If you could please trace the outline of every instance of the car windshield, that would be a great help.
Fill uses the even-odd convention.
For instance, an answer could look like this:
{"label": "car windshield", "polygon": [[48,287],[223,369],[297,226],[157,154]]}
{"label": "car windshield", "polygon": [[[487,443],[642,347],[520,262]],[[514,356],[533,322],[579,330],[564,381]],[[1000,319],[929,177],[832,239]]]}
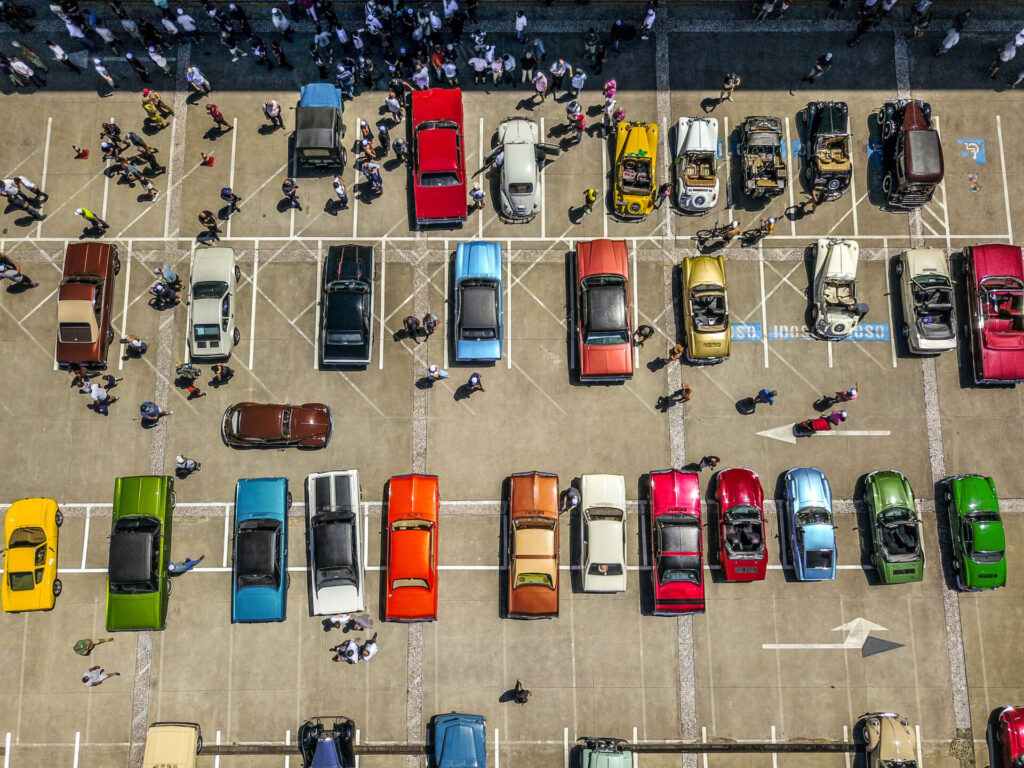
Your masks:
{"label": "car windshield", "polygon": [[330,283],[327,290],[331,293],[340,292],[367,293],[370,287],[365,282],[354,280],[335,280]]}
{"label": "car windshield", "polygon": [[554,585],[551,576],[547,574],[535,573],[524,573],[516,575],[515,585],[516,588],[529,585],[541,586],[554,589]]}
{"label": "car windshield", "polygon": [[92,334],[92,326],[87,323],[77,323],[65,322],[59,324],[59,338],[62,343],[90,343],[94,340]]}
{"label": "car windshield", "polygon": [[916,760],[910,759],[895,759],[891,760],[880,761],[883,768],[916,768]]}
{"label": "car windshield", "polygon": [[931,274],[921,274],[913,278],[911,282],[919,287],[926,289],[929,288],[946,287],[950,286],[949,278],[941,275]]}
{"label": "car windshield", "polygon": [[623,571],[621,564],[615,563],[592,563],[589,567],[587,574],[597,576],[618,576],[622,575]]}
{"label": "car windshield", "polygon": [[392,589],[405,588],[414,588],[429,589],[429,584],[425,579],[413,578],[401,578],[393,580],[392,585]]}
{"label": "car windshield", "polygon": [[992,551],[976,550],[972,549],[969,553],[972,561],[981,564],[993,564],[1001,562],[1004,558],[1005,554],[1003,550]]}
{"label": "car windshield", "polygon": [[902,507],[895,507],[879,513],[880,520],[883,525],[894,525],[910,521],[914,517],[910,510]]}
{"label": "car windshield", "polygon": [[760,516],[757,508],[749,505],[737,505],[727,510],[725,514],[725,522],[739,522],[745,520],[758,520]]}
{"label": "car windshield", "polygon": [[8,582],[9,586],[12,591],[29,591],[33,589],[35,585],[35,579],[32,571],[26,572],[12,572],[8,574]]}
{"label": "car windshield", "polygon": [[534,188],[532,183],[527,182],[525,183],[509,183],[508,188],[509,194],[516,195],[522,195],[531,194]]}
{"label": "car windshield", "polygon": [[970,523],[993,522],[997,522],[1001,519],[997,512],[989,510],[974,510],[967,513],[965,517]]}
{"label": "car windshield", "polygon": [[11,536],[8,545],[9,548],[30,547],[35,547],[45,543],[45,534],[42,528],[36,527],[20,527]]}
{"label": "car windshield", "polygon": [[425,187],[438,187],[455,186],[460,184],[459,176],[453,171],[446,171],[442,172],[424,172],[420,174],[420,186]]}
{"label": "car windshield", "polygon": [[428,530],[433,526],[430,521],[419,519],[400,519],[392,522],[392,530]]}
{"label": "car windshield", "polygon": [[810,507],[801,510],[796,513],[796,520],[799,525],[818,524],[827,524],[831,522],[831,516],[829,512],[822,508],[818,507]]}
{"label": "car windshield", "polygon": [[203,299],[220,299],[227,291],[228,286],[226,282],[220,281],[203,281],[194,285],[192,291],[192,298],[196,300]]}
{"label": "car windshield", "polygon": [[340,330],[338,331],[327,331],[325,335],[325,340],[328,345],[360,345],[364,343],[365,336],[363,332],[359,330]]}
{"label": "car windshield", "polygon": [[319,569],[316,577],[318,586],[322,587],[348,585],[355,586],[356,580],[354,571],[351,567],[345,566]]}
{"label": "car windshield", "polygon": [[197,341],[217,341],[220,337],[220,326],[216,324],[198,324],[194,326],[194,336]]}
{"label": "car windshield", "polygon": [[823,550],[808,550],[805,554],[805,570],[831,570],[833,554],[831,550]]}

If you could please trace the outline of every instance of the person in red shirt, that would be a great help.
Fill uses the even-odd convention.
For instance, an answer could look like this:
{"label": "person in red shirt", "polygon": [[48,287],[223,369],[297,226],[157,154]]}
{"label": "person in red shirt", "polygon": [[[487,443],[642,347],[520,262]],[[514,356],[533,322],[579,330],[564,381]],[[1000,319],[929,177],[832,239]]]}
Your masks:
{"label": "person in red shirt", "polygon": [[208,104],[205,109],[214,121],[217,127],[221,127],[227,130],[231,130],[232,126],[228,124],[218,107],[214,104]]}

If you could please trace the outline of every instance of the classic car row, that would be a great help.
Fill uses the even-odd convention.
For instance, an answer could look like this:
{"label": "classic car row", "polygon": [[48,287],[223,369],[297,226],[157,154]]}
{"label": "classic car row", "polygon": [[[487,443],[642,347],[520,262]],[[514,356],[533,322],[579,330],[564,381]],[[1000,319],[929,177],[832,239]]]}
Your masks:
{"label": "classic car row", "polygon": [[[703,521],[699,475],[674,469],[654,471],[648,474],[649,530],[641,535],[641,563],[649,564],[654,614],[670,615],[705,611],[703,529],[713,530],[715,559],[725,581],[763,581],[768,563],[763,485],[750,469],[729,468],[714,476],[714,520]],[[169,572],[174,480],[165,476],[119,477],[115,483],[109,555],[106,626],[109,631],[164,628],[171,585]],[[310,614],[327,615],[365,610],[364,519],[358,470],[311,473],[304,482]],[[233,512],[232,622],[284,621],[288,585],[288,515],[292,501],[286,478],[238,479]],[[429,621],[437,619],[440,498],[437,476],[415,474],[391,477],[387,486],[384,620]],[[552,618],[559,612],[559,481],[556,475],[536,471],[511,475],[508,485],[506,616],[513,618]],[[5,516],[2,608],[9,612],[52,609],[62,587],[57,575],[58,531],[64,517],[53,499],[25,499],[10,505]],[[1006,584],[1005,540],[994,481],[988,476],[958,475],[945,480],[943,494],[952,541],[952,567],[961,589],[992,589]],[[580,503],[569,524],[579,537],[576,559],[580,590],[589,593],[619,593],[627,589],[627,519],[625,478],[620,475],[584,474],[579,483]],[[831,486],[822,470],[813,468],[796,468],[785,473],[779,515],[781,550],[800,582],[835,579],[837,558]],[[863,482],[871,561],[884,584],[921,581],[925,562],[921,533],[922,522],[910,484],[901,472],[890,470],[868,473]]]}

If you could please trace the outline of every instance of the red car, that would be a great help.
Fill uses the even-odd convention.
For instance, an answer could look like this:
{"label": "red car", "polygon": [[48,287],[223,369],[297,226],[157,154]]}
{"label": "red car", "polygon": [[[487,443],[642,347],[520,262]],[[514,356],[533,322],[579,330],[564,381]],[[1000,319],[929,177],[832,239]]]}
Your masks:
{"label": "red car", "polygon": [[702,613],[705,609],[703,570],[699,476],[695,473],[671,469],[651,472],[650,477],[653,563],[651,572],[654,592],[654,613],[660,615],[676,615],[686,613]]}
{"label": "red car", "polygon": [[991,244],[966,247],[964,253],[967,271],[967,295],[971,319],[974,378],[977,383],[1000,383],[1024,381],[1024,264],[1021,247],[1006,245]]}
{"label": "red car", "polygon": [[1007,706],[999,713],[998,720],[999,729],[996,735],[998,749],[1000,753],[998,768],[1024,768],[1024,707]]}
{"label": "red car", "polygon": [[414,155],[413,177],[415,218],[418,225],[462,223],[467,217],[467,195],[461,89],[433,89],[413,92],[411,114]]}
{"label": "red car", "polygon": [[302,405],[266,404],[244,402],[228,406],[222,418],[222,438],[226,445],[239,448],[256,447],[279,448],[291,446],[306,448],[323,448],[329,443],[333,428],[333,420],[330,408],[323,403],[307,403]]}
{"label": "red car", "polygon": [[764,533],[763,490],[757,474],[746,468],[730,468],[718,473],[715,493],[718,510],[718,531],[719,561],[727,581],[759,581],[765,579],[768,557]]}
{"label": "red car", "polygon": [[437,617],[437,572],[439,497],[438,477],[413,474],[391,478],[388,485],[386,592],[384,620],[405,622],[434,621]]}
{"label": "red car", "polygon": [[632,335],[629,298],[628,257],[625,240],[600,239],[576,244],[576,263],[575,316],[580,380],[585,382],[606,381],[623,381],[632,377],[633,369]]}
{"label": "red car", "polygon": [[56,346],[56,361],[61,368],[77,363],[93,368],[106,368],[108,348],[114,337],[114,332],[111,326],[111,314],[115,276],[120,272],[120,264],[117,246],[112,244],[87,242],[69,244],[66,251],[62,280],[57,293],[57,314],[58,330]]}

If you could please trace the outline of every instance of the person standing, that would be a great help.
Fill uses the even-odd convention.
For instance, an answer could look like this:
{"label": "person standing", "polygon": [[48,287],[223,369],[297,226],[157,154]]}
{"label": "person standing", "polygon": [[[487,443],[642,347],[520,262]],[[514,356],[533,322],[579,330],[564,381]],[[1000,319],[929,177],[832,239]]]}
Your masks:
{"label": "person standing", "polygon": [[1014,59],[1017,51],[1017,46],[1014,40],[1011,40],[998,52],[989,65],[989,74],[990,78],[995,79],[998,72],[1003,64],[1007,63]]}
{"label": "person standing", "polygon": [[242,200],[238,195],[234,193],[230,187],[223,187],[220,194],[222,200],[228,204],[228,216],[241,210],[238,204]]}
{"label": "person standing", "polygon": [[286,178],[282,184],[282,192],[289,202],[290,207],[297,207],[301,212],[302,208],[301,203],[297,194],[298,186],[292,178]]}
{"label": "person standing", "polygon": [[941,44],[934,54],[935,58],[946,54],[960,42],[960,33],[955,25],[948,28]]}
{"label": "person standing", "polygon": [[579,97],[579,95],[585,84],[587,77],[586,73],[581,68],[577,68],[572,72],[571,85],[571,98],[575,99]]}
{"label": "person standing", "polygon": [[360,656],[363,662],[368,661],[379,651],[378,643],[376,642],[378,634],[375,632],[373,636],[360,648]]}
{"label": "person standing", "polygon": [[513,697],[515,702],[521,705],[526,705],[533,692],[525,688],[521,681],[517,679],[516,684],[513,690]]}
{"label": "person standing", "polygon": [[332,184],[336,198],[334,202],[339,210],[347,210],[349,201],[346,187],[341,176],[337,175],[333,179]]}
{"label": "person standing", "polygon": [[27,61],[35,68],[45,73],[49,71],[49,69],[39,54],[26,44],[18,40],[13,40],[11,43],[12,47],[18,49]]}
{"label": "person standing", "polygon": [[541,71],[537,71],[533,79],[536,94],[540,97],[540,102],[543,103],[546,99],[548,91],[548,80],[545,74]]}
{"label": "person standing", "polygon": [[270,121],[272,126],[281,128],[285,128],[280,103],[273,99],[268,99],[263,104],[262,110],[264,114]]}
{"label": "person standing", "polygon": [[234,374],[234,370],[225,364],[217,363],[211,366],[211,370],[213,378],[210,383],[216,387],[222,386],[230,381]]}
{"label": "person standing", "polygon": [[211,84],[204,74],[200,71],[198,67],[190,66],[186,72],[186,78],[189,85],[194,91],[203,95],[209,94],[212,90]]}
{"label": "person standing", "polygon": [[183,479],[195,472],[200,471],[201,467],[201,463],[183,455],[176,456],[176,468],[175,472],[178,477]]}
{"label": "person standing", "polygon": [[9,198],[9,205],[28,214],[34,219],[38,221],[43,221],[46,217],[40,210],[29,203],[24,198],[20,197]]}
{"label": "person standing", "polygon": [[143,89],[143,97],[156,108],[163,117],[174,116],[174,111],[172,107],[164,101],[160,93],[149,89]]}
{"label": "person standing", "polygon": [[150,401],[144,401],[140,406],[141,423],[143,427],[151,427],[157,425],[161,417],[173,415],[173,411],[165,411],[161,409],[154,403]]}
{"label": "person standing", "polygon": [[114,676],[120,676],[121,672],[115,672],[109,673],[104,669],[98,666],[93,666],[82,675],[82,683],[87,687],[94,687],[100,685],[106,680]]}
{"label": "person standing", "polygon": [[427,313],[423,319],[423,326],[425,330],[428,339],[436,330],[439,324],[437,316],[431,313]]}
{"label": "person standing", "polygon": [[473,372],[469,378],[467,385],[470,392],[479,391],[483,392],[485,391],[482,385],[482,376],[477,372]]}
{"label": "person standing", "polygon": [[581,502],[581,492],[571,485],[563,494],[562,503],[559,510],[560,513],[565,512],[571,513],[578,508]]}
{"label": "person standing", "polygon": [[656,14],[654,7],[649,4],[645,17],[642,23],[641,40],[648,40],[655,20]]}
{"label": "person standing", "polygon": [[195,20],[181,8],[176,8],[176,21],[184,36],[186,37],[194,44],[198,42],[198,29]]}
{"label": "person standing", "polygon": [[720,462],[720,458],[713,455],[706,455],[701,458],[697,465],[698,472],[707,469],[711,469],[712,471],[717,467]]}
{"label": "person standing", "polygon": [[14,180],[22,196],[27,198],[26,192],[32,194],[35,198],[34,202],[44,203],[49,199],[49,195],[42,190],[39,186],[23,175],[14,176]]}
{"label": "person standing", "polygon": [[472,210],[476,211],[483,208],[486,194],[481,188],[479,182],[474,182],[470,191],[469,194],[473,204]]}
{"label": "person standing", "polygon": [[152,45],[148,47],[148,54],[151,60],[168,76],[173,76],[173,72],[166,58],[158,48]]}
{"label": "person standing", "polygon": [[760,404],[765,404],[771,406],[773,405],[778,394],[777,391],[764,388],[759,391],[752,399],[752,401],[755,405]]}
{"label": "person standing", "polygon": [[197,215],[200,222],[207,230],[206,237],[213,240],[219,240],[219,228],[215,214],[209,210],[203,210]]}
{"label": "person standing", "polygon": [[527,38],[525,34],[525,30],[528,24],[528,20],[525,14],[522,10],[516,11],[515,24],[515,39],[521,44],[526,42]]}
{"label": "person standing", "polygon": [[127,335],[121,339],[121,344],[125,344],[125,353],[126,357],[133,357],[137,358],[144,354],[148,349],[148,344],[144,341],[131,335]]}
{"label": "person standing", "polygon": [[216,127],[231,130],[232,126],[225,120],[217,105],[211,103],[206,105],[206,110],[213,120]]}
{"label": "person standing", "polygon": [[125,58],[131,67],[139,76],[143,83],[149,83],[151,82],[149,70],[145,65],[134,56],[132,52],[125,52]]}
{"label": "person standing", "polygon": [[95,641],[90,638],[81,639],[75,642],[73,649],[76,654],[83,656],[89,656],[96,646],[105,643],[114,641],[114,637],[97,639]]}
{"label": "person standing", "polygon": [[831,69],[833,62],[832,63],[833,53],[827,52],[817,59],[809,72],[801,79],[811,84],[817,79]]}
{"label": "person standing", "polygon": [[403,325],[406,337],[411,338],[418,343],[418,338],[420,330],[420,319],[413,315],[408,315],[403,320]]}
{"label": "person standing", "polygon": [[83,218],[90,223],[92,229],[101,229],[105,232],[109,228],[109,224],[89,209],[83,207],[77,209],[75,213]]}
{"label": "person standing", "polygon": [[551,66],[549,70],[551,74],[551,91],[557,99],[558,90],[563,87],[563,82],[566,74],[572,72],[572,67],[561,58],[559,58]]}
{"label": "person standing", "polygon": [[595,188],[588,188],[584,194],[584,203],[583,210],[585,215],[588,215],[592,213],[594,206],[597,200],[597,194]]}
{"label": "person standing", "polygon": [[449,378],[449,372],[432,363],[428,369],[428,378],[432,381],[436,381]]}
{"label": "person standing", "polygon": [[37,287],[38,283],[31,280],[28,276],[21,272],[20,266],[5,253],[0,253],[0,279],[7,279],[11,280],[13,284],[22,286],[25,289]]}
{"label": "person standing", "polygon": [[276,8],[271,8],[271,20],[274,28],[277,33],[283,36],[286,41],[291,42],[294,36],[289,20],[284,16],[280,10]]}
{"label": "person standing", "polygon": [[721,91],[718,99],[719,103],[727,100],[733,102],[733,91],[741,84],[742,80],[738,74],[734,72],[729,72],[724,77]]}
{"label": "person standing", "polygon": [[616,53],[620,53],[620,46],[622,41],[626,39],[626,32],[623,23],[621,19],[616,19],[611,26],[609,33],[609,38],[611,42],[612,48]]}

